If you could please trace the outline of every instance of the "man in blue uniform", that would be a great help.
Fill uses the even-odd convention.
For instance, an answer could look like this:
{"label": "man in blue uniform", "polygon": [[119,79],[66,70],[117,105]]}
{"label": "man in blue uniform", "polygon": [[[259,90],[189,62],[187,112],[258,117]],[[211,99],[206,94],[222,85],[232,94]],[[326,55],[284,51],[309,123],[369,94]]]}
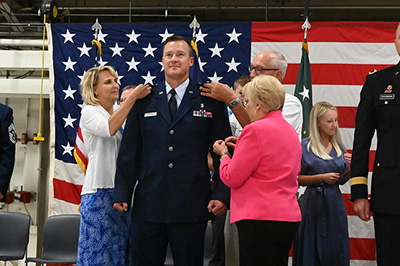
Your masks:
{"label": "man in blue uniform", "polygon": [[[131,231],[132,261],[135,266],[164,266],[167,245],[170,244],[175,266],[203,266],[204,240],[206,225],[212,214],[218,215],[226,212],[226,205],[229,201],[229,190],[222,182],[217,171],[214,177],[215,186],[211,189],[210,174],[207,162],[207,155],[214,142],[219,139],[224,139],[231,134],[226,108],[223,103],[200,95],[199,85],[189,79],[189,69],[193,64],[192,50],[188,41],[181,36],[171,36],[164,43],[162,62],[165,70],[165,81],[155,88],[150,95],[136,103],[128,117],[117,162],[114,197],[114,208],[120,211],[126,211],[130,208],[134,186],[137,181],[132,208],[132,227]],[[214,155],[215,164],[219,161]],[[216,171],[219,166],[214,164]]]}
{"label": "man in blue uniform", "polygon": [[[400,202],[398,198],[400,190],[400,74],[400,64],[376,72],[372,72],[367,77],[361,92],[361,97],[357,111],[351,170],[351,197],[354,202],[354,210],[361,219],[365,221],[370,220],[372,210],[374,214],[374,221],[378,266],[387,266],[400,265]],[[368,185],[369,151],[375,130],[377,134],[377,146],[372,179],[371,204],[368,200]],[[395,47],[400,56],[400,23],[396,30]]]}
{"label": "man in blue uniform", "polygon": [[15,128],[13,122],[13,112],[11,108],[5,105],[0,104],[0,159],[0,200],[4,201],[13,171],[15,159],[15,145],[16,141]]}

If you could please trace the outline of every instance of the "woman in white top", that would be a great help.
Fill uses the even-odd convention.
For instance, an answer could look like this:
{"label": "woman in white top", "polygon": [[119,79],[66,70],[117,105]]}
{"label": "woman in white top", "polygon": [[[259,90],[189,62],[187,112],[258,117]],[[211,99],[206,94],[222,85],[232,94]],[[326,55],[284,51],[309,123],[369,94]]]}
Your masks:
{"label": "woman in white top", "polygon": [[122,135],[120,129],[135,101],[148,95],[151,91],[151,86],[139,85],[130,93],[118,110],[114,112],[113,106],[115,101],[119,99],[119,86],[117,82],[118,77],[114,69],[109,66],[100,66],[89,69],[84,76],[82,84],[82,98],[86,105],[82,110],[80,124],[85,147],[89,161],[81,195],[81,219],[77,265],[86,265],[90,266],[99,265],[125,265],[127,242],[129,234],[130,217],[128,213],[120,213],[112,208],[112,197],[116,167],[117,156]]}

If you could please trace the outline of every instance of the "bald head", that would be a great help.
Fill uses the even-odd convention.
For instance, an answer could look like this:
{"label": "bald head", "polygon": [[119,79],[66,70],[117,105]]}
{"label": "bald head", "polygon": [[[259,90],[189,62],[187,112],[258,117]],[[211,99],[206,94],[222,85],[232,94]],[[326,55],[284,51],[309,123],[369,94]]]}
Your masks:
{"label": "bald head", "polygon": [[258,54],[253,60],[250,66],[254,68],[250,73],[250,77],[252,78],[259,75],[268,75],[276,77],[278,80],[282,81],[285,75],[287,67],[287,63],[285,58],[280,52],[276,51],[263,51]]}
{"label": "bald head", "polygon": [[395,43],[396,50],[399,56],[400,54],[400,23],[399,23],[396,30]]}

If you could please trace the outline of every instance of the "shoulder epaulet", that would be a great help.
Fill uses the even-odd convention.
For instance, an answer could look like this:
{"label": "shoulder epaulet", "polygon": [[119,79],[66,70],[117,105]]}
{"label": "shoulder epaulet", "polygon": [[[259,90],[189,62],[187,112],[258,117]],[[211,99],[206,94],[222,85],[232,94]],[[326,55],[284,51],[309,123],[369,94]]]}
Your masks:
{"label": "shoulder epaulet", "polygon": [[374,70],[369,72],[369,75],[371,75],[377,72],[377,70],[375,68]]}

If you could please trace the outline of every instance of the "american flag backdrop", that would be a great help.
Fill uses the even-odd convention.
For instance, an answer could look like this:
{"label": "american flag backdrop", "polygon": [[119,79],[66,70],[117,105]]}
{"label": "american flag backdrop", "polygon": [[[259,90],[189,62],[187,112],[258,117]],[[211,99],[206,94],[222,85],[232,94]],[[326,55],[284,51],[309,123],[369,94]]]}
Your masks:
{"label": "american flag backdrop", "polygon": [[[311,66],[313,102],[328,101],[337,106],[342,136],[347,149],[351,152],[354,130],[356,109],[359,99],[359,94],[367,74],[374,69],[378,70],[396,64],[399,59],[394,47],[395,30],[398,23],[382,22],[311,22],[312,28],[308,31],[309,57]],[[53,213],[76,213],[80,198],[79,193],[83,180],[82,171],[73,158],[73,151],[82,103],[79,91],[79,86],[85,71],[95,65],[96,48],[91,43],[94,37],[94,32],[89,24],[54,24],[48,26],[50,43],[49,50],[52,56],[53,65],[50,74],[54,89],[51,94],[52,114],[52,143],[54,157],[52,182],[53,186],[51,205]],[[228,23],[202,23],[197,33],[197,41],[199,52],[198,65],[202,81],[217,81],[231,85],[235,79],[241,75],[248,75],[248,66],[256,54],[264,50],[278,50],[284,54],[289,64],[287,73],[283,82],[286,90],[290,93],[294,92],[301,56],[303,33],[301,29],[302,22],[230,22]],[[192,33],[188,23],[136,23],[132,24],[103,24],[98,39],[102,45],[102,54],[98,64],[106,64],[116,67],[121,88],[129,84],[149,83],[155,85],[162,81],[163,69],[161,63],[162,43],[170,34],[179,34],[191,39]],[[341,187],[347,209],[349,225],[351,265],[376,266],[373,227],[373,222],[363,222],[356,217],[349,200],[350,187],[349,183]],[[376,146],[375,138],[371,148],[370,169],[372,170],[373,157]]]}

